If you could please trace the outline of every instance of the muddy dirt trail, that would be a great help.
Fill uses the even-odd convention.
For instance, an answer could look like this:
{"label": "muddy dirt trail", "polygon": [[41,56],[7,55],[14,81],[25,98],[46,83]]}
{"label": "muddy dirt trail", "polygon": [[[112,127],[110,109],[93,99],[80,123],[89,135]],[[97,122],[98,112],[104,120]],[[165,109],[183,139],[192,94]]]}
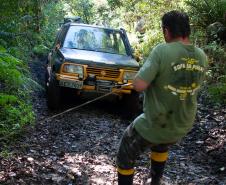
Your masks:
{"label": "muddy dirt trail", "polygon": [[[117,177],[115,169],[115,158],[119,141],[122,135],[124,130],[131,120],[125,120],[119,111],[116,103],[108,99],[102,100],[48,121],[42,121],[46,118],[60,112],[51,112],[47,110],[45,92],[38,88],[34,93],[33,97],[34,107],[37,117],[36,124],[14,143],[10,144],[11,155],[6,158],[0,158],[0,184],[43,185],[57,184],[62,185],[90,185],[88,184],[108,185],[117,184]],[[177,144],[171,147],[169,158],[165,172],[165,178],[171,185],[226,185],[226,116],[226,108],[213,107],[204,105],[201,100],[195,126],[187,137]],[[149,166],[148,155],[141,155],[137,163],[136,172],[134,180],[134,184],[139,185],[144,184],[148,178]],[[45,61],[36,59],[30,63],[31,70],[35,80],[44,86],[44,71]],[[62,110],[79,104],[88,100],[86,96],[80,100],[68,101],[65,105]]]}

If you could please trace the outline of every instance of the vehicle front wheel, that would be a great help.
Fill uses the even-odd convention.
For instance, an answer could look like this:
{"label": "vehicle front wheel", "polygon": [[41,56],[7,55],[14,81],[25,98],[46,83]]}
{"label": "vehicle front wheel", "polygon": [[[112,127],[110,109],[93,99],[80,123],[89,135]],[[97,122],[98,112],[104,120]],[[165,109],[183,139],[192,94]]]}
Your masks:
{"label": "vehicle front wheel", "polygon": [[48,84],[46,89],[47,91],[47,104],[48,108],[52,110],[56,110],[60,108],[61,104],[61,88],[62,87],[58,86],[56,79],[52,78],[51,78]]}
{"label": "vehicle front wheel", "polygon": [[123,109],[123,117],[125,117],[127,119],[133,119],[137,116],[142,112],[142,101],[139,93],[135,91],[132,91],[132,93],[127,95],[124,95],[122,100],[123,106],[122,105]]}

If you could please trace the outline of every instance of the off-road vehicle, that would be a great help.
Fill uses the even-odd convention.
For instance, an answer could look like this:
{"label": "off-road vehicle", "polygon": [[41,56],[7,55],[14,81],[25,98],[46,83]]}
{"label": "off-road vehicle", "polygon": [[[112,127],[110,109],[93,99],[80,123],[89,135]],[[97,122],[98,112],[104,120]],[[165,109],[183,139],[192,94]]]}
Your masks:
{"label": "off-road vehicle", "polygon": [[135,112],[138,108],[139,98],[139,94],[133,90],[133,85],[126,86],[120,89],[120,86],[124,84],[131,83],[136,74],[139,69],[139,65],[133,56],[133,53],[128,38],[124,29],[114,29],[97,26],[78,23],[69,22],[62,25],[59,31],[52,50],[48,55],[46,79],[47,97],[48,107],[51,109],[58,109],[61,104],[61,98],[64,94],[64,89],[74,89],[74,96],[75,96],[83,92],[87,92],[108,93],[112,91],[121,98],[128,110],[128,112]]}

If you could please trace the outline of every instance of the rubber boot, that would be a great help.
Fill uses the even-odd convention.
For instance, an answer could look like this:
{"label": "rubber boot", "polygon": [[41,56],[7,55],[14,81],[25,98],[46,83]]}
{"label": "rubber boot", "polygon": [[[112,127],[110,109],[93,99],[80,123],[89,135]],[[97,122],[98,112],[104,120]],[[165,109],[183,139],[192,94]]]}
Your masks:
{"label": "rubber boot", "polygon": [[165,164],[167,162],[159,162],[152,160],[151,161],[151,176],[152,178],[151,185],[160,185],[160,182],[163,175]]}
{"label": "rubber boot", "polygon": [[131,175],[123,175],[118,172],[118,185],[132,185],[133,183],[133,174]]}
{"label": "rubber boot", "polygon": [[168,153],[167,148],[162,147],[157,147],[152,150],[150,158],[151,158],[151,176],[152,178],[151,185],[160,185],[160,182],[163,175],[165,165],[168,157]]}

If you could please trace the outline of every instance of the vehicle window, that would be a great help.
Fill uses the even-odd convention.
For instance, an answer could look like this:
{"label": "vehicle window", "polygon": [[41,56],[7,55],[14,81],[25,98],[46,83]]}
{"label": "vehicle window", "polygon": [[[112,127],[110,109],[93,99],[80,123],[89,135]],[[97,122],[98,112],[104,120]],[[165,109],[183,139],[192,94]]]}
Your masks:
{"label": "vehicle window", "polygon": [[88,50],[100,52],[114,53],[115,54],[126,55],[126,51],[124,43],[120,34],[120,32],[114,30],[110,30],[101,28],[86,27],[76,26],[71,26],[69,29],[65,39],[63,47],[70,48],[72,48],[84,50]]}

